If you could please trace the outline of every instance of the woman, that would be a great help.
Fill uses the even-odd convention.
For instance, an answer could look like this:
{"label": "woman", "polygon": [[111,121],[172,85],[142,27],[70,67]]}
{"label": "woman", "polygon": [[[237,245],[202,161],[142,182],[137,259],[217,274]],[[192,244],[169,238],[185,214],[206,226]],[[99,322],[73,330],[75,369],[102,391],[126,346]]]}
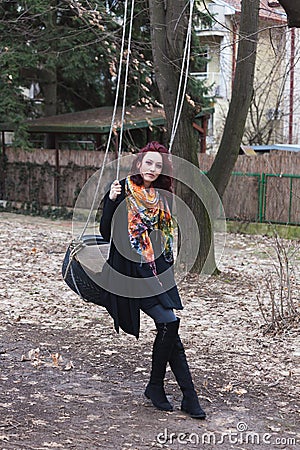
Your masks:
{"label": "woman", "polygon": [[[168,362],[183,393],[181,409],[194,418],[202,419],[206,416],[199,403],[187,362],[183,345],[178,333],[180,319],[174,313],[173,309],[183,309],[179,294],[172,274],[173,254],[172,250],[173,234],[173,223],[170,211],[172,192],[172,169],[167,149],[157,142],[151,142],[140,151],[132,166],[131,175],[120,182],[116,180],[112,183],[109,193],[104,197],[103,212],[100,224],[100,231],[104,239],[111,242],[109,258],[103,272],[109,280],[111,275],[110,271],[115,271],[125,277],[144,282],[142,290],[149,289],[148,297],[143,291],[139,299],[137,292],[132,292],[132,283],[122,285],[123,290],[121,296],[112,289],[109,295],[109,312],[114,319],[116,331],[120,327],[126,332],[139,337],[139,315],[141,310],[153,319],[158,330],[153,346],[151,376],[145,391],[146,397],[150,399],[155,407],[161,410],[172,411],[173,407],[167,399],[164,389],[164,380]],[[116,280],[113,275],[111,285],[116,285]],[[174,283],[170,284],[170,275]]]}

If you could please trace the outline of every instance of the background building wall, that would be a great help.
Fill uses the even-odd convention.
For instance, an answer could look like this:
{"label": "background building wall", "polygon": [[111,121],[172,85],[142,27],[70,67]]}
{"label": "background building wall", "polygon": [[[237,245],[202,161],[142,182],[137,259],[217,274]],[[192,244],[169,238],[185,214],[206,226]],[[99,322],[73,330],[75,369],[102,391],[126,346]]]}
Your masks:
{"label": "background building wall", "polygon": [[[285,17],[267,14],[262,11],[259,26],[260,30],[258,44],[254,89],[254,96],[247,121],[243,140],[243,144],[257,144],[288,143],[290,102],[290,94],[289,81],[291,74],[290,47],[290,33],[285,24]],[[213,0],[205,3],[215,21],[210,29],[196,29],[201,43],[205,43],[209,50],[209,61],[207,67],[207,85],[213,85],[211,92],[215,97],[215,112],[209,123],[207,144],[208,152],[213,154],[217,151],[223,131],[224,125],[230,102],[238,47],[238,28],[239,14],[232,5],[232,1]],[[294,113],[293,144],[298,142],[300,127],[300,71],[298,67],[300,59],[298,52],[299,30],[297,30],[296,49],[294,77]],[[202,11],[207,12],[203,4]],[[202,80],[205,74],[201,74]]]}

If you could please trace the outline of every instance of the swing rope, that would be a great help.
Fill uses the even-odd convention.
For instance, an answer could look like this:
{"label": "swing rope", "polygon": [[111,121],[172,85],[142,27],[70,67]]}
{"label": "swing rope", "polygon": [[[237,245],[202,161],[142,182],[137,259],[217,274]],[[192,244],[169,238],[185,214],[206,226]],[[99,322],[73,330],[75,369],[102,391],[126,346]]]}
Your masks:
{"label": "swing rope", "polygon": [[[114,128],[121,81],[122,67],[124,53],[128,7],[128,0],[125,0],[122,39],[119,62],[115,100],[114,105],[110,129],[107,144],[98,181],[93,199],[87,219],[82,231],[78,237],[74,242],[72,253],[76,254],[79,249],[84,245],[82,239],[85,233],[91,218],[95,206],[107,158]],[[189,0],[190,7],[189,20],[182,64],[174,114],[173,122],[169,146],[169,152],[170,154],[178,127],[184,101],[188,78],[191,45],[192,23],[192,18],[194,3],[195,0]],[[133,23],[134,5],[135,0],[131,0],[131,10],[129,26],[125,73],[123,99],[121,117],[121,123],[119,141],[117,162],[116,179],[118,179],[120,171],[120,164],[122,149],[122,143],[124,128],[124,124],[126,104],[127,85],[131,50],[131,44]],[[185,71],[184,85],[182,90],[183,77]]]}
{"label": "swing rope", "polygon": [[132,27],[133,23],[134,4],[134,0],[132,0],[131,7],[131,12],[129,29],[128,42],[126,60],[126,67],[125,72],[124,87],[123,100],[122,109],[121,126],[120,131],[119,144],[117,164],[116,179],[119,179],[120,165],[123,133],[124,129],[124,124],[126,104],[127,85],[129,69],[129,65],[131,50]]}
{"label": "swing rope", "polygon": [[[73,239],[70,245],[70,251],[67,265],[64,274],[64,279],[66,279],[70,269],[71,271],[71,275],[75,287],[80,296],[81,295],[74,278],[71,264],[72,264],[73,259],[80,250],[86,246],[83,239],[94,209],[99,191],[102,178],[108,154],[116,119],[117,106],[118,102],[121,82],[122,66],[124,54],[125,41],[128,4],[128,0],[125,0],[123,26],[122,37],[119,61],[119,66],[118,70],[116,91],[110,129],[105,152],[98,180],[89,213],[84,226],[80,234],[77,238]],[[129,36],[128,43],[126,63],[124,97],[122,111],[122,120],[121,135],[123,132],[123,124],[125,112],[125,100],[128,74],[129,60],[131,40],[134,4],[134,0],[132,0],[132,7],[131,12]],[[117,172],[119,173],[119,169],[121,153],[121,141],[119,147]]]}
{"label": "swing rope", "polygon": [[[78,237],[71,242],[70,247],[69,261],[65,270],[64,278],[65,280],[70,268],[71,270],[71,275],[78,294],[81,295],[74,278],[71,264],[73,259],[82,248],[86,247],[83,238],[91,218],[96,202],[108,154],[114,128],[120,89],[125,42],[128,5],[128,0],[125,0],[122,39],[121,45],[115,98],[109,134],[105,152],[100,173],[96,187],[95,192],[88,216],[82,231]],[[187,86],[190,55],[192,24],[192,16],[194,4],[194,0],[189,0],[190,10],[186,41],[182,63],[179,83],[171,133],[169,148],[169,153],[171,153],[174,140],[177,130],[182,110]],[[131,11],[129,27],[127,50],[124,85],[119,143],[118,150],[116,178],[119,179],[121,154],[125,115],[127,86],[131,48],[132,29],[134,8],[134,0],[131,0]],[[182,90],[183,76],[185,70],[185,74],[184,85]],[[181,100],[179,105],[180,96],[181,94]]]}
{"label": "swing rope", "polygon": [[[113,111],[112,116],[110,129],[105,152],[99,177],[95,192],[88,216],[84,227],[81,233],[78,238],[79,243],[80,242],[85,233],[92,215],[94,209],[98,194],[108,154],[113,132],[114,128],[120,89],[121,82],[122,66],[124,54],[126,28],[128,5],[128,0],[126,0],[125,3],[123,25],[122,40],[120,52],[118,73],[117,80],[116,92]],[[120,138],[118,156],[117,177],[119,173],[120,160],[121,156],[121,149],[123,129],[123,125],[125,113],[125,104],[127,84],[130,53],[131,42],[132,28],[134,5],[134,0],[132,0],[129,34],[127,52],[124,91],[123,99]]]}
{"label": "swing rope", "polygon": [[[169,153],[171,153],[175,137],[178,127],[183,106],[185,97],[188,79],[191,47],[192,25],[192,19],[194,4],[194,0],[190,0],[190,6],[189,19],[187,31],[187,34],[184,51],[181,68],[180,78],[177,93],[176,103],[174,113],[172,129],[170,138],[169,147]],[[182,90],[183,75],[185,71],[184,85]],[[180,100],[180,105],[178,104]]]}

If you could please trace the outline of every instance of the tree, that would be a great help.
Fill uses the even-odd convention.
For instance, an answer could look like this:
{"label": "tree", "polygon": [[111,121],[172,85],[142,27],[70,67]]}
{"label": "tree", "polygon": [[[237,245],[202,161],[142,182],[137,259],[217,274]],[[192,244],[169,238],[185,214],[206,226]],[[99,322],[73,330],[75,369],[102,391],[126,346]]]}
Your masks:
{"label": "tree", "polygon": [[258,32],[259,4],[260,0],[254,0],[250,2],[242,0],[240,26],[239,34],[240,38],[238,49],[237,61],[233,87],[231,100],[220,145],[218,151],[208,175],[221,197],[222,197],[226,188],[239,153],[240,145],[243,135],[248,112],[253,92],[254,77]]}
{"label": "tree", "polygon": [[[63,0],[33,0],[29,2],[20,0],[12,2],[0,2],[0,113],[2,118],[16,125],[15,146],[23,146],[26,142],[26,132],[25,119],[76,111],[106,105],[113,105],[115,91],[122,32],[121,22],[124,15],[124,2],[95,0],[91,1]],[[127,90],[127,104],[149,104],[157,99],[157,89],[153,78],[152,57],[147,0],[135,0],[135,15],[133,23],[133,34],[131,64],[129,75],[129,85],[135,88]],[[30,100],[24,96],[24,91],[34,85],[41,89],[37,99]]]}
{"label": "tree", "polygon": [[293,0],[292,2],[289,0],[278,0],[279,2],[286,12],[288,17],[288,26],[291,27],[295,27],[299,28],[300,26],[300,0]]}
{"label": "tree", "polygon": [[275,28],[268,30],[271,45],[266,52],[261,47],[258,52],[256,66],[257,66],[254,84],[254,91],[250,106],[247,122],[243,139],[243,143],[247,145],[267,145],[273,143],[284,142],[287,135],[285,124],[289,123],[294,119],[290,116],[291,98],[294,98],[293,113],[295,115],[299,112],[295,109],[297,93],[291,90],[291,78],[296,62],[299,61],[300,53],[300,49],[298,44],[293,46],[293,57],[286,54],[289,42],[288,35],[292,35],[293,31],[287,31],[286,28]]}
{"label": "tree", "polygon": [[[259,0],[248,1],[242,0],[240,27],[240,37],[233,92],[221,144],[208,176],[222,198],[238,155],[247,115],[252,95],[257,42],[259,7]],[[174,115],[175,103],[179,77],[179,70],[187,28],[188,2],[184,0],[173,2],[169,0],[149,0],[152,35],[152,47],[156,78],[166,115],[168,130],[171,129]],[[205,209],[192,192],[185,190],[181,196],[190,207],[197,219],[200,233],[201,247],[197,260],[192,270],[198,272],[206,265],[205,270],[211,272],[215,264],[212,249],[211,225]],[[198,167],[197,149],[198,145],[192,124],[196,111],[194,106],[190,101],[185,101],[183,110],[173,149],[175,154],[189,161]]]}
{"label": "tree", "polygon": [[[168,141],[173,124],[180,72],[188,23],[188,9],[186,0],[180,0],[176,2],[159,0],[149,0],[151,29],[152,35],[151,39],[155,73],[156,79],[166,116],[168,135]],[[200,108],[190,101],[185,101],[173,147],[173,153],[199,167],[197,152],[198,146],[197,135],[192,126],[193,121]],[[188,188],[181,183],[177,183],[176,190],[177,195],[188,205],[197,221],[201,236],[202,250],[199,254],[194,266],[194,270],[200,271],[205,262],[211,243],[210,233],[203,233],[203,230],[210,229],[210,224],[206,213],[197,196]]]}
{"label": "tree", "polygon": [[[15,146],[24,145],[26,138],[25,119],[29,117],[46,116],[113,104],[118,66],[122,32],[121,24],[124,16],[124,2],[95,0],[91,1],[63,0],[33,0],[29,2],[20,0],[12,2],[1,2],[0,7],[0,112],[7,122],[12,122],[16,124]],[[159,97],[153,71],[148,2],[144,0],[135,0],[131,57],[127,95],[127,104],[146,105],[156,105]],[[34,85],[40,90],[38,98],[30,100],[24,96],[24,91]],[[51,140],[47,145],[52,146]]]}
{"label": "tree", "polygon": [[[101,15],[102,7],[95,11],[96,19],[80,17],[72,2],[68,2],[61,0],[33,0],[31,1],[1,2],[0,9],[1,72],[0,79],[0,113],[7,121],[22,123],[26,117],[34,117],[38,115],[53,115],[59,112],[72,111],[94,106],[103,101],[103,81],[105,70],[111,63],[114,57],[116,46],[111,39],[106,40],[118,25],[105,22]],[[24,89],[29,89],[33,82],[41,90],[39,97],[42,101],[42,107],[38,108],[34,100],[29,102],[24,93]],[[19,127],[15,136],[18,138]]]}

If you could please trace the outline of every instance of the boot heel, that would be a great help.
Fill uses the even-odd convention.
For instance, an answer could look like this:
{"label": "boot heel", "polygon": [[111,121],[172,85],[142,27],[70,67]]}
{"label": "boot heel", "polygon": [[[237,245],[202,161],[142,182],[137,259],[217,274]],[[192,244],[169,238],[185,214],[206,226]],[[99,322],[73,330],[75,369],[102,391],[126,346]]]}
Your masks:
{"label": "boot heel", "polygon": [[152,403],[157,409],[165,411],[173,411],[173,407],[167,398],[163,387],[162,386],[154,385],[148,385],[145,390],[144,394],[146,398],[151,400]]}
{"label": "boot heel", "polygon": [[186,413],[192,418],[198,419],[201,420],[205,420],[206,418],[206,414],[202,409],[200,406],[200,410],[197,412],[192,412],[188,410],[190,409],[186,409],[183,407],[181,407],[181,411]]}
{"label": "boot heel", "polygon": [[181,404],[181,411],[182,411],[190,415],[191,419],[192,418],[203,420],[206,418],[206,414],[200,405],[196,392],[195,391],[191,397],[184,397]]}

